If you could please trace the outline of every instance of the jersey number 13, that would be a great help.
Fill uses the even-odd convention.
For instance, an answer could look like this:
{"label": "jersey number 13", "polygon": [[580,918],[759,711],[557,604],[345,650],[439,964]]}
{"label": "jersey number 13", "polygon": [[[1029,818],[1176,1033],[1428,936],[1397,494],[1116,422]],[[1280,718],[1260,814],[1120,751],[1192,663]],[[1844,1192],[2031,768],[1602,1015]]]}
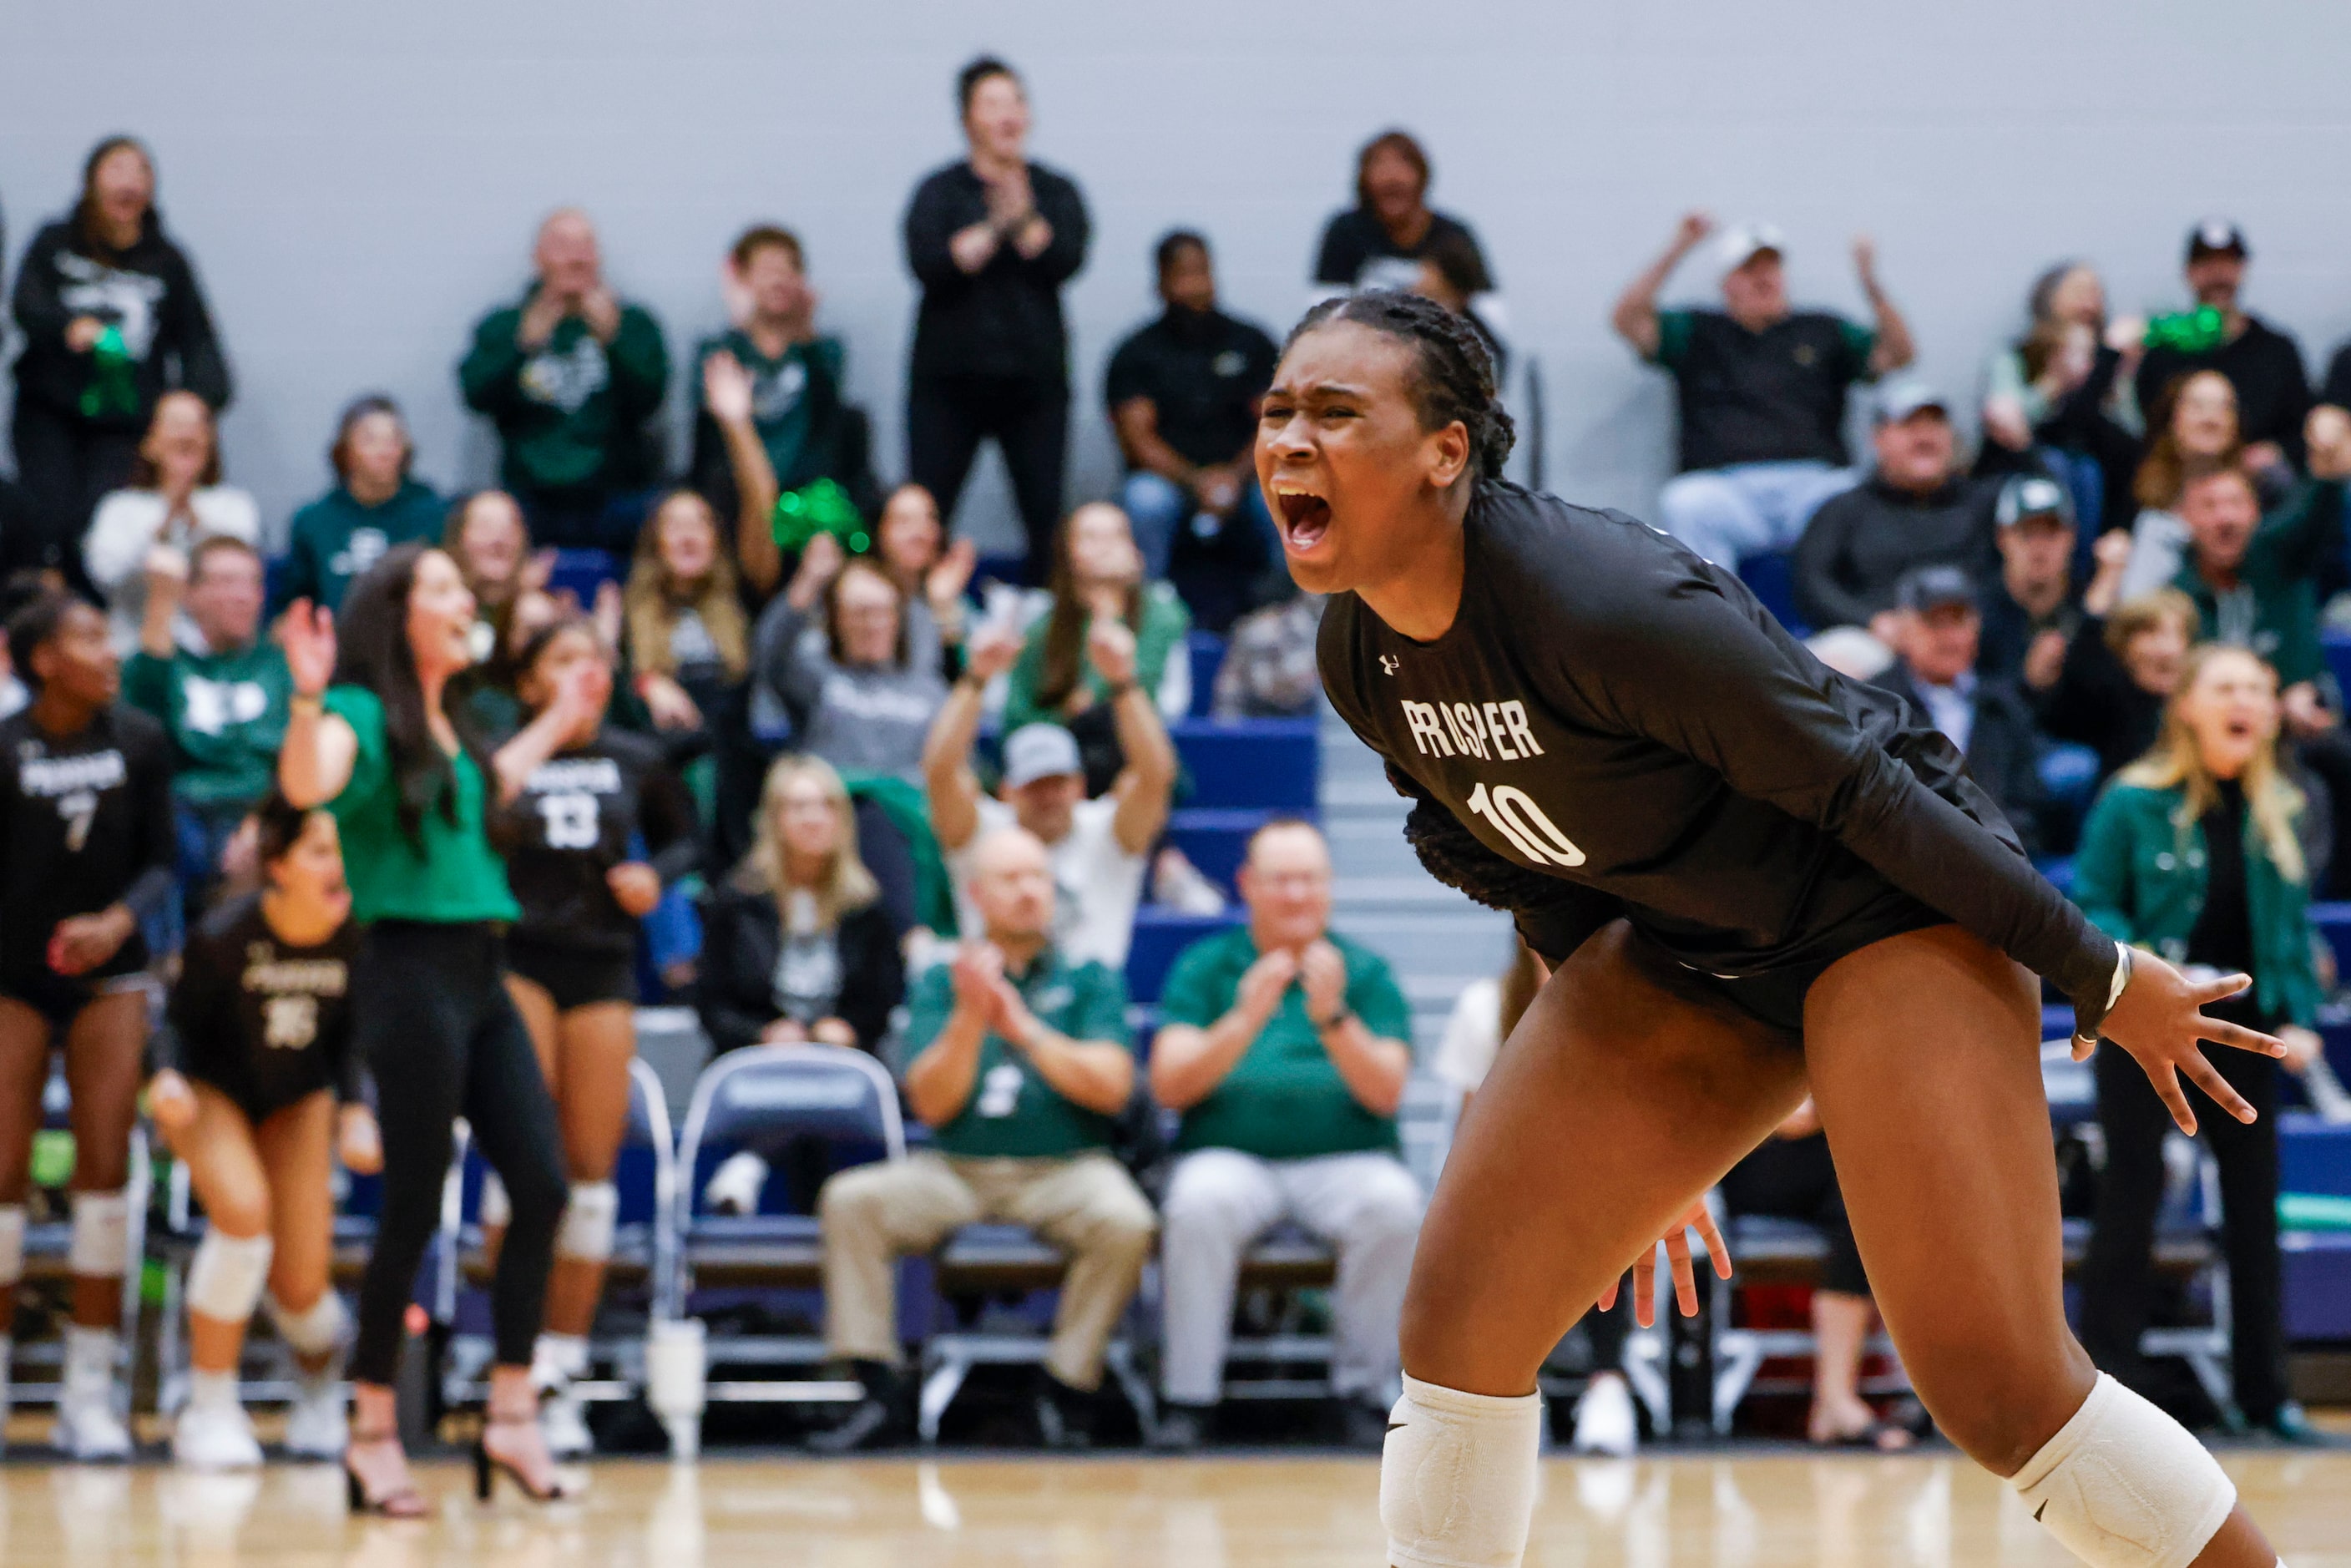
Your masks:
{"label": "jersey number 13", "polygon": [[1587,859],[1583,851],[1566,837],[1524,791],[1510,784],[1490,789],[1481,780],[1467,801],[1471,811],[1491,822],[1519,851],[1538,866],[1578,867]]}

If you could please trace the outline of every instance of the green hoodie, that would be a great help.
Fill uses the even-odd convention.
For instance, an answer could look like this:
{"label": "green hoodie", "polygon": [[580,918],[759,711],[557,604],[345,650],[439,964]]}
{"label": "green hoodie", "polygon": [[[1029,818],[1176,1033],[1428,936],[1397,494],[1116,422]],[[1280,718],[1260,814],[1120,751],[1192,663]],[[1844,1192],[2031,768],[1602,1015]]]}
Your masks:
{"label": "green hoodie", "polygon": [[521,491],[627,490],[652,485],[659,476],[659,458],[646,423],[661,408],[669,371],[665,344],[656,320],[641,307],[624,303],[613,341],[603,344],[577,316],[563,318],[539,349],[527,353],[515,340],[523,312],[538,291],[536,284],[520,303],[494,311],[481,321],[458,374],[465,404],[493,419],[502,442],[502,483]]}
{"label": "green hoodie", "polygon": [[392,547],[415,540],[438,538],[444,529],[447,503],[429,486],[407,479],[391,498],[376,506],[364,505],[342,484],[298,511],[292,519],[287,559],[278,598],[280,606],[304,597],[329,610],[339,609],[349,584]]}
{"label": "green hoodie", "polygon": [[141,650],[124,664],[121,680],[122,699],[163,723],[174,754],[172,791],[176,799],[198,807],[256,802],[269,791],[287,722],[293,685],[284,654],[276,643],[264,640],[239,650],[217,654],[196,654],[181,648],[165,661]]}

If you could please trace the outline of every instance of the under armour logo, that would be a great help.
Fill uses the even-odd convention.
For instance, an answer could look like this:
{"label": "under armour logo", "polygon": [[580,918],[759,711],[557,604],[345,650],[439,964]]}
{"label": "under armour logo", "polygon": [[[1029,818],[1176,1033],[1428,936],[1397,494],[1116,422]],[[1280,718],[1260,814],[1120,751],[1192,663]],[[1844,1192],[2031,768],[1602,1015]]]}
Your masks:
{"label": "under armour logo", "polygon": [[1396,657],[1387,654],[1381,654],[1378,659],[1384,674],[1392,676],[1399,667],[1400,662]]}

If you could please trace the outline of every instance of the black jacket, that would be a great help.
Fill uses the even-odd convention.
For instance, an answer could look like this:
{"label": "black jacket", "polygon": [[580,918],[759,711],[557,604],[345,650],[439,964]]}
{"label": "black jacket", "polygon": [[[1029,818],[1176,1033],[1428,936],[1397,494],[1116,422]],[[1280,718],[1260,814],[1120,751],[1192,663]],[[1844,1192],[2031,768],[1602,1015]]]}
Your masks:
{"label": "black jacket", "polygon": [[2166,699],[2141,687],[2105,643],[2104,619],[2085,616],[2070,639],[2058,682],[2034,700],[2038,726],[2048,737],[2089,746],[2098,753],[2100,782],[2147,753],[2159,736]]}
{"label": "black jacket", "polygon": [[12,310],[26,341],[15,365],[19,396],[68,419],[82,420],[81,399],[93,376],[92,354],[69,350],[65,340],[66,327],[77,317],[89,315],[120,329],[133,359],[138,406],[128,414],[108,414],[98,422],[114,429],[144,431],[157,398],[166,390],[190,390],[217,410],[230,402],[231,380],[201,287],[186,256],[163,233],[152,210],[136,242],[119,256],[101,259],[81,253],[70,220],[52,223],[37,232],[25,256],[16,286]]}
{"label": "black jacket", "polygon": [[1867,624],[1872,616],[1892,607],[1896,583],[1905,571],[1925,564],[1948,564],[1966,569],[1980,585],[1992,565],[1996,485],[1955,476],[1926,495],[1898,489],[1874,474],[1860,486],[1823,501],[1806,527],[1793,555],[1793,592],[1798,611],[1813,628]]}
{"label": "black jacket", "polygon": [[[725,885],[712,890],[702,905],[705,933],[697,989],[697,1011],[716,1054],[757,1043],[765,1028],[781,1015],[773,1000],[773,975],[782,945],[780,917],[773,896]],[[899,935],[883,906],[879,903],[841,915],[835,929],[842,977],[834,1012],[855,1031],[860,1048],[875,1053],[905,988]]]}
{"label": "black jacket", "polygon": [[2152,423],[2165,392],[2176,382],[2200,369],[2217,369],[2231,382],[2238,396],[2240,434],[2246,444],[2274,441],[2299,471],[2305,462],[2303,426],[2312,402],[2305,369],[2295,340],[2257,318],[2249,317],[2244,330],[2235,339],[2206,353],[2190,355],[2165,346],[2147,350],[2136,373],[2135,385],[2139,404]]}
{"label": "black jacket", "polygon": [[[2040,818],[2047,801],[2037,767],[2042,747],[2031,708],[2017,688],[2006,680],[1980,675],[1974,696],[1975,716],[1965,754],[1966,773],[1996,802],[2016,831],[2028,855],[2043,852]],[[1922,723],[1932,723],[1930,713],[1907,666],[1898,661],[1877,677],[1874,684],[1904,698]]]}
{"label": "black jacket", "polygon": [[987,217],[985,186],[967,162],[959,161],[929,174],[916,188],[903,223],[907,264],[923,287],[912,352],[913,378],[995,377],[1067,385],[1067,341],[1060,290],[1085,262],[1091,225],[1082,196],[1071,180],[1040,164],[1028,165],[1036,208],[1052,229],[1051,242],[1035,258],[1024,258],[1007,242],[977,275],[957,267],[948,249],[953,235]]}

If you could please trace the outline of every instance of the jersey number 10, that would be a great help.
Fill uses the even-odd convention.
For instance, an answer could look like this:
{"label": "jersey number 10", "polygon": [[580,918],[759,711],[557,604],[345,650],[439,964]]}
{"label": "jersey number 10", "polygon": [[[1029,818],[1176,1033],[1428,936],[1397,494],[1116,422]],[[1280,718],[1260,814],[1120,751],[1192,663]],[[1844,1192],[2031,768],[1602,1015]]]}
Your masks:
{"label": "jersey number 10", "polygon": [[1522,790],[1510,784],[1490,790],[1480,781],[1468,801],[1470,810],[1490,821],[1520,852],[1539,866],[1577,867],[1586,860],[1585,853],[1556,827],[1540,807]]}

